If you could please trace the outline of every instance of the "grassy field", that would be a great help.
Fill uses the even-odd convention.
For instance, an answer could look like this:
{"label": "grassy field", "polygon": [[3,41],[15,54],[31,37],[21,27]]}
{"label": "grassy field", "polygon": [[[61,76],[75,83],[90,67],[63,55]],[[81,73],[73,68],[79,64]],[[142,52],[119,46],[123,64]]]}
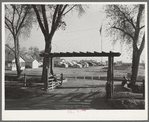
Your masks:
{"label": "grassy field", "polygon": [[[95,67],[81,68],[65,68],[55,67],[53,68],[54,74],[58,74],[63,73],[64,75],[64,77],[74,77],[79,76],[77,77],[81,76],[79,77],[84,76],[94,76],[103,77],[107,77],[107,66],[97,66],[99,67]],[[126,74],[130,72],[130,70],[126,66],[124,71],[124,67],[118,67],[120,68],[115,67],[117,68],[114,67],[114,77],[122,77],[128,75]],[[31,69],[27,69],[26,71],[26,75],[37,75],[41,76],[42,72],[42,68],[40,67],[41,68]],[[141,68],[139,68],[138,77],[141,77],[141,79],[144,78],[145,74],[145,69]],[[16,74],[16,71],[5,71],[6,74]],[[22,71],[22,74],[24,74],[24,71]]]}
{"label": "grassy field", "polygon": [[[100,74],[106,74],[107,69],[101,69],[104,67],[96,67],[80,68],[68,68],[54,67],[53,70],[55,74],[59,74],[62,73],[68,76],[82,76],[84,75],[97,76]],[[41,66],[40,68],[32,69],[28,69],[26,70],[26,74],[35,75],[41,75],[42,71],[42,70]],[[6,73],[16,74],[16,71],[6,71]],[[24,71],[21,73],[24,74]]]}

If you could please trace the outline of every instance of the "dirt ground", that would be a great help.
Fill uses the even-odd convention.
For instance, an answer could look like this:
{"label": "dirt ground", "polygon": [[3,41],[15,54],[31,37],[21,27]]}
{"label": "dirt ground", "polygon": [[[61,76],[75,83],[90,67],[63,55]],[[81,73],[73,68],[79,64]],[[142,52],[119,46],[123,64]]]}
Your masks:
{"label": "dirt ground", "polygon": [[[102,109],[113,109],[108,105],[106,104],[105,99],[105,81],[95,80],[80,80],[68,79],[67,82],[64,82],[63,85],[55,89],[52,90],[48,90],[46,93],[43,89],[43,86],[39,85],[40,86],[25,87],[21,86],[23,87],[17,86],[19,87],[13,86],[6,86],[6,90],[5,109],[8,110],[56,110],[75,109],[79,110]],[[13,90],[13,87],[14,87],[15,90]]]}
{"label": "dirt ground", "polygon": [[[35,110],[33,109],[40,110],[54,110],[75,109],[86,109],[84,110],[91,109],[114,109],[106,102],[105,95],[106,93],[105,88],[106,80],[93,80],[87,79],[89,80],[77,79],[68,79],[67,82],[64,82],[63,85],[55,89],[51,90],[48,90],[46,93],[43,89],[43,84],[36,84],[37,82],[33,85],[29,87],[25,87],[20,85],[22,84],[16,85],[17,84],[10,85],[6,85],[5,87],[5,109],[8,110]],[[69,69],[61,68],[54,68],[54,72],[59,74],[63,72],[64,73],[64,77],[67,76],[67,78],[73,76],[105,76],[107,75],[106,68],[105,70],[101,69],[104,67],[90,67],[88,68],[81,69],[75,68],[67,68]],[[41,75],[42,69],[43,68],[39,68],[35,69],[28,69],[25,74],[36,75]],[[125,92],[123,91],[129,92],[129,91],[121,86],[121,82],[115,82],[115,84],[119,84],[119,86],[115,88],[115,92]],[[124,76],[127,72],[128,71],[117,70],[115,71],[114,72],[115,76]],[[8,73],[15,74],[15,72],[9,71],[6,72],[6,74]],[[24,74],[24,72],[21,73]],[[6,84],[6,80],[5,83]]]}
{"label": "dirt ground", "polygon": [[[43,83],[35,83],[28,87],[22,86],[24,85],[20,83],[19,85],[14,84],[8,85],[8,83],[5,87],[5,109],[8,110],[71,110],[98,110],[125,109],[140,109],[144,108],[144,104],[145,104],[143,99],[142,93],[134,93],[130,92],[130,90],[122,86],[120,82],[115,81],[114,84],[114,95],[112,100],[110,101],[105,98],[106,94],[105,87],[106,81],[100,80],[96,80],[66,79],[68,80],[64,81],[63,85],[58,87],[54,89],[50,89],[46,91],[44,91],[43,87]],[[125,102],[121,101],[123,100],[127,101]],[[116,101],[117,103],[113,102]]]}

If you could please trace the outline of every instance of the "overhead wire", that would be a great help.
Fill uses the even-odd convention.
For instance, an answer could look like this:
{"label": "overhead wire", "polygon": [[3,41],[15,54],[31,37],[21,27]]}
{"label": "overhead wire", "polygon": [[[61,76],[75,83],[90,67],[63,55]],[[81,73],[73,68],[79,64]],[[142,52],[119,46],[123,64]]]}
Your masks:
{"label": "overhead wire", "polygon": [[71,33],[83,31],[87,31],[91,30],[100,29],[100,27],[96,27],[98,28],[92,28],[80,30],[70,31],[67,32],[66,30],[64,33]]}

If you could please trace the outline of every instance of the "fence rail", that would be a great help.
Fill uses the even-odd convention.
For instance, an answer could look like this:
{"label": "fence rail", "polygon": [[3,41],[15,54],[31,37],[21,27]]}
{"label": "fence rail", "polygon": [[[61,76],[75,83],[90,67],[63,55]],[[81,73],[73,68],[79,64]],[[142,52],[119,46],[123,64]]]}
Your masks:
{"label": "fence rail", "polygon": [[[63,75],[64,78],[69,78],[80,79],[93,80],[103,80],[107,81],[107,77],[105,76],[69,76]],[[114,83],[115,81],[118,82],[122,81],[125,79],[122,77],[113,77],[112,81],[113,79]],[[25,74],[26,77],[41,77],[41,75],[38,75],[34,74],[36,75],[29,74]],[[10,76],[17,76],[17,74],[5,74],[5,76],[6,78]],[[143,78],[141,79],[137,79],[136,82],[142,82]],[[20,75],[24,77],[24,74],[22,74]],[[132,80],[128,80],[126,81],[130,81]]]}
{"label": "fence rail", "polygon": [[[105,76],[65,76],[63,75],[64,80],[66,78],[82,79],[87,80],[98,80],[107,81],[107,77]],[[27,83],[31,83],[29,82],[31,81],[27,82],[27,77],[31,77],[35,78],[40,77],[41,79],[41,75],[37,75],[27,74],[21,74],[21,75],[24,79],[22,80],[24,81],[19,83],[24,83],[25,86],[27,86]],[[139,80],[139,79],[135,82],[142,82],[143,90],[143,97],[145,100],[145,83],[144,79],[140,80],[142,79]],[[123,82],[125,80],[127,80],[125,79],[122,77],[114,77],[112,80],[115,82]],[[17,76],[17,74],[5,74],[5,78],[7,81],[7,77],[12,76]],[[133,80],[128,80],[128,78],[127,81],[131,81]]]}

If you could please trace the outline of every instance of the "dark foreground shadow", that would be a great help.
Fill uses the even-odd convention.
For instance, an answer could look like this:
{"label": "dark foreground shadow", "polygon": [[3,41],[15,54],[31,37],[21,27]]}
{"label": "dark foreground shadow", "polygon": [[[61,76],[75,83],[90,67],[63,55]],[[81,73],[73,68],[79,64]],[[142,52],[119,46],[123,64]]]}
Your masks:
{"label": "dark foreground shadow", "polygon": [[114,87],[114,92],[128,92],[130,90],[121,85],[114,85],[115,89]]}
{"label": "dark foreground shadow", "polygon": [[[15,87],[11,88],[12,89],[7,88],[6,91],[7,95],[5,101],[5,110],[71,110],[86,110],[103,109],[101,110],[107,109],[111,109],[111,107],[106,104],[105,99],[103,96],[105,93],[103,93],[103,91],[98,90],[93,92],[85,93],[77,93],[73,92],[69,93],[70,92],[63,94],[62,93],[40,92],[40,91],[36,89],[32,89],[32,91],[31,92],[31,88],[25,89],[19,88],[15,89]],[[80,88],[82,88],[81,86]]]}
{"label": "dark foreground shadow", "polygon": [[93,99],[90,105],[91,107],[92,108],[101,110],[110,109],[110,110],[113,109],[112,107],[108,105],[107,100],[105,97],[101,97]]}
{"label": "dark foreground shadow", "polygon": [[69,87],[65,86],[56,87],[56,89],[72,89],[85,88],[94,88],[105,87],[105,85],[98,85],[94,86],[95,85],[91,86],[87,86],[83,87],[77,86],[79,87],[76,86],[74,87],[68,86]]}

